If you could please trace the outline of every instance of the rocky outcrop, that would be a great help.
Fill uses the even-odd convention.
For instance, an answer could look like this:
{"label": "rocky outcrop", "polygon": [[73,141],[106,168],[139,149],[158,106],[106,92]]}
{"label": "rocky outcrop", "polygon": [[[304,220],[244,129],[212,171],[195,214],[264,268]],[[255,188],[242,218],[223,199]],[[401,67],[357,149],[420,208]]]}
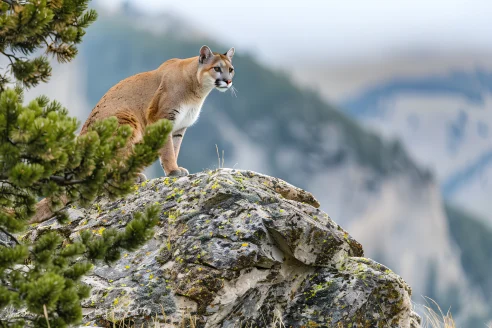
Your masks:
{"label": "rocky outcrop", "polygon": [[84,304],[84,321],[89,326],[109,326],[113,321],[123,320],[137,323],[158,321],[161,327],[174,327],[181,324],[199,327],[419,327],[420,318],[412,311],[411,289],[402,279],[385,266],[363,257],[362,246],[318,208],[319,204],[312,195],[281,180],[252,172],[223,169],[195,174],[177,179],[165,178],[152,180],[136,186],[134,194],[117,201],[101,199],[90,209],[69,209],[70,225],[61,226],[54,220],[45,222],[29,232],[29,239],[48,229],[63,230],[64,234],[75,240],[81,230],[88,229],[99,232],[108,227],[123,228],[135,212],[143,210],[147,204],[157,204],[162,206],[161,220],[152,239],[138,251],[126,254],[114,265],[98,264],[84,282],[92,286],[92,296]]}

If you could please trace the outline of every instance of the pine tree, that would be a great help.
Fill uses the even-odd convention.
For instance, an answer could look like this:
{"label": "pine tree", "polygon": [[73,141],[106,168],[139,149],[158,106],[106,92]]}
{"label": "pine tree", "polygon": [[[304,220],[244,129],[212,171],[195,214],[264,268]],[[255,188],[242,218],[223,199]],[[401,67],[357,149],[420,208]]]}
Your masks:
{"label": "pine tree", "polygon": [[[0,75],[0,327],[66,327],[80,322],[82,317],[80,302],[89,295],[89,288],[80,281],[81,277],[89,272],[94,261],[115,262],[122,249],[134,250],[150,238],[158,217],[158,208],[150,207],[143,213],[136,215],[123,231],[107,229],[98,237],[87,231],[81,233],[79,240],[69,241],[54,232],[48,232],[33,243],[17,239],[15,234],[26,229],[26,223],[35,211],[35,205],[41,197],[48,197],[55,209],[63,201],[88,206],[100,193],[115,198],[130,192],[138,173],[156,159],[158,152],[171,129],[170,122],[163,120],[148,127],[141,141],[130,154],[123,151],[131,134],[130,126],[119,126],[115,117],[98,122],[86,134],[77,137],[78,122],[57,102],[41,96],[24,106],[22,89],[32,87],[49,79],[51,68],[47,56],[29,57],[42,50],[63,62],[69,62],[77,53],[76,45],[80,43],[87,27],[96,19],[96,12],[87,9],[89,0],[0,0],[0,53],[9,60],[4,73]],[[23,309],[23,315],[7,316],[7,309]],[[59,213],[58,219],[63,222],[64,216]],[[8,87],[13,83],[17,83],[13,89]]]}

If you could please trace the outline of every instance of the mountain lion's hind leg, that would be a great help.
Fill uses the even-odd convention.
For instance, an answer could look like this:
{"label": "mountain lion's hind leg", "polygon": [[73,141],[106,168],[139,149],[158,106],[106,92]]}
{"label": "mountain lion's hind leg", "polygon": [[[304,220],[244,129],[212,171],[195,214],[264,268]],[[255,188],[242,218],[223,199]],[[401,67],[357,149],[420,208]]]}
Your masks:
{"label": "mountain lion's hind leg", "polygon": [[[132,135],[128,140],[125,149],[122,151],[127,155],[133,152],[134,145],[142,140],[142,135],[143,135],[142,131],[143,129],[141,124],[136,117],[131,111],[126,110],[122,110],[115,115],[120,125],[127,125],[131,127]],[[135,181],[136,184],[139,184],[147,180],[147,177],[142,173],[137,173]]]}

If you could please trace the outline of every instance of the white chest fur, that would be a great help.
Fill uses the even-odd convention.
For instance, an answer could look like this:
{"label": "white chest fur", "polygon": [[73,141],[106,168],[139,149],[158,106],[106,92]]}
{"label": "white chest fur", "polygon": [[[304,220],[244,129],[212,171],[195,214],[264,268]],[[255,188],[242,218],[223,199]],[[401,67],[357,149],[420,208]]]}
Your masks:
{"label": "white chest fur", "polygon": [[177,109],[178,113],[176,113],[174,122],[173,131],[177,131],[183,128],[186,128],[194,124],[197,120],[199,116],[203,103],[204,102],[189,104],[183,104]]}

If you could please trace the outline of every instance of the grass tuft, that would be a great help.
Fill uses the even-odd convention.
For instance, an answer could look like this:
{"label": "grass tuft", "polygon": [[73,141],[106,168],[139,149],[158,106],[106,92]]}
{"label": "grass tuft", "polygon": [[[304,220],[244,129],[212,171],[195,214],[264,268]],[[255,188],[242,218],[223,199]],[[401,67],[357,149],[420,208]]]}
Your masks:
{"label": "grass tuft", "polygon": [[224,150],[222,150],[222,157],[221,159],[218,146],[216,143],[216,149],[218,160],[218,169],[224,168]]}
{"label": "grass tuft", "polygon": [[452,315],[449,309],[445,314],[437,303],[432,299],[426,296],[425,298],[427,302],[428,300],[427,305],[423,305],[424,311],[425,311],[423,321],[422,328],[456,328],[456,325],[452,316]]}

